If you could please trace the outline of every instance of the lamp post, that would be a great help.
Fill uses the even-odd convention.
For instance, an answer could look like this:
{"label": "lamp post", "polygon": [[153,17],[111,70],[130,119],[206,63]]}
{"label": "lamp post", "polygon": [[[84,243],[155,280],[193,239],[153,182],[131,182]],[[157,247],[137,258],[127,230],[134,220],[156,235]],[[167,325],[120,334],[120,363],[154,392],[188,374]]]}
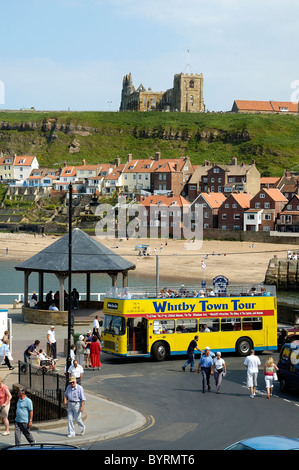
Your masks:
{"label": "lamp post", "polygon": [[67,346],[67,350],[66,373],[66,385],[68,385],[68,370],[71,364],[70,347],[71,349],[71,338],[74,332],[73,329],[74,324],[72,312],[71,307],[71,301],[72,279],[72,185],[70,182],[69,189],[69,232],[68,255],[68,290],[69,294],[68,305],[68,323]]}

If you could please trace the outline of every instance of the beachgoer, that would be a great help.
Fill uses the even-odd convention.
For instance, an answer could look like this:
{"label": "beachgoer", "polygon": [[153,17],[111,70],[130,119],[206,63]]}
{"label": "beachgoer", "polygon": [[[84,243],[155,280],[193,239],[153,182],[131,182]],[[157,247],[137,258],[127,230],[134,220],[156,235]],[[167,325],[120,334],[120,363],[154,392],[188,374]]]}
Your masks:
{"label": "beachgoer", "polygon": [[213,360],[213,369],[215,382],[216,388],[216,393],[220,393],[220,387],[222,382],[222,378],[226,375],[226,365],[225,361],[221,357],[221,352],[217,351],[216,354],[215,358]]}
{"label": "beachgoer", "polygon": [[96,336],[94,336],[91,344],[90,345],[90,364],[91,368],[95,369],[98,368],[98,370],[101,366],[100,357],[101,348]]}
{"label": "beachgoer", "polygon": [[47,352],[48,356],[51,356],[55,361],[57,357],[57,347],[55,333],[55,327],[53,326],[51,326],[47,333]]}
{"label": "beachgoer", "polygon": [[264,371],[265,381],[267,392],[267,397],[268,399],[272,397],[272,395],[274,384],[274,375],[275,371],[278,371],[278,368],[274,362],[273,356],[269,356],[266,361],[265,365],[264,366]]}
{"label": "beachgoer", "polygon": [[81,385],[81,380],[83,376],[84,371],[82,366],[78,363],[77,359],[76,358],[73,362],[73,363],[69,368],[68,370],[69,378],[71,377],[75,377],[77,382],[77,384]]}
{"label": "beachgoer", "polygon": [[84,336],[82,335],[80,335],[77,342],[76,343],[76,358],[79,364],[83,367],[84,365],[84,351],[86,347],[86,345],[84,341]]}

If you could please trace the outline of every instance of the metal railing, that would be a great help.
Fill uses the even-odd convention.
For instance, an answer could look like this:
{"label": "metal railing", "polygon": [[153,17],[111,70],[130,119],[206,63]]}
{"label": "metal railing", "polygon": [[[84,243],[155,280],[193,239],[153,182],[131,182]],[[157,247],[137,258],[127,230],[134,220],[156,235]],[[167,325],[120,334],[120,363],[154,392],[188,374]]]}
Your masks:
{"label": "metal railing", "polygon": [[276,296],[276,287],[272,285],[271,286],[260,284],[253,284],[249,285],[243,285],[213,286],[200,287],[198,286],[190,286],[184,285],[167,287],[169,286],[156,288],[153,286],[136,288],[132,287],[123,288],[121,287],[109,287],[106,292],[105,298],[129,300],[151,298],[187,298],[214,297],[261,296],[265,295],[270,296]]}

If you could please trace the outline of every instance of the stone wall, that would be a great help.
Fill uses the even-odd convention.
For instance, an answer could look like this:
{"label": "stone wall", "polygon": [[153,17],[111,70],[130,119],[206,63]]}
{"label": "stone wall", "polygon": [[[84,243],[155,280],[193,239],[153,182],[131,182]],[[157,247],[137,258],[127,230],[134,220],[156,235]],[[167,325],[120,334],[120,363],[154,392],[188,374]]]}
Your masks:
{"label": "stone wall", "polygon": [[298,260],[278,259],[276,256],[269,261],[269,262],[265,277],[265,284],[270,285],[275,285],[278,290],[290,290],[294,291],[299,289],[299,264]]}

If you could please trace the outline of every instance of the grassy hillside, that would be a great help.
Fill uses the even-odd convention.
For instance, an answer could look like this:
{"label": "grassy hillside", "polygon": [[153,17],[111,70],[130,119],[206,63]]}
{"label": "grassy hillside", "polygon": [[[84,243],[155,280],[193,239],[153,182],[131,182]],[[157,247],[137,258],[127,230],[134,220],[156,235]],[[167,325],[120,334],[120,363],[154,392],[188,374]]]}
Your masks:
{"label": "grassy hillside", "polygon": [[[254,159],[261,173],[277,176],[285,169],[299,170],[299,116],[277,115],[242,115],[227,113],[192,114],[182,113],[148,113],[68,112],[1,112],[0,117],[0,148],[3,152],[21,154],[36,154],[41,165],[61,165],[64,161],[75,164],[81,163],[84,157],[88,163],[113,161],[119,155],[124,162],[128,153],[132,153],[135,158],[151,157],[159,150],[163,157],[175,157],[189,155],[193,164],[199,164],[207,160],[220,163],[229,162],[232,156],[236,156],[239,162],[249,163]],[[80,151],[70,154],[70,146]]]}

